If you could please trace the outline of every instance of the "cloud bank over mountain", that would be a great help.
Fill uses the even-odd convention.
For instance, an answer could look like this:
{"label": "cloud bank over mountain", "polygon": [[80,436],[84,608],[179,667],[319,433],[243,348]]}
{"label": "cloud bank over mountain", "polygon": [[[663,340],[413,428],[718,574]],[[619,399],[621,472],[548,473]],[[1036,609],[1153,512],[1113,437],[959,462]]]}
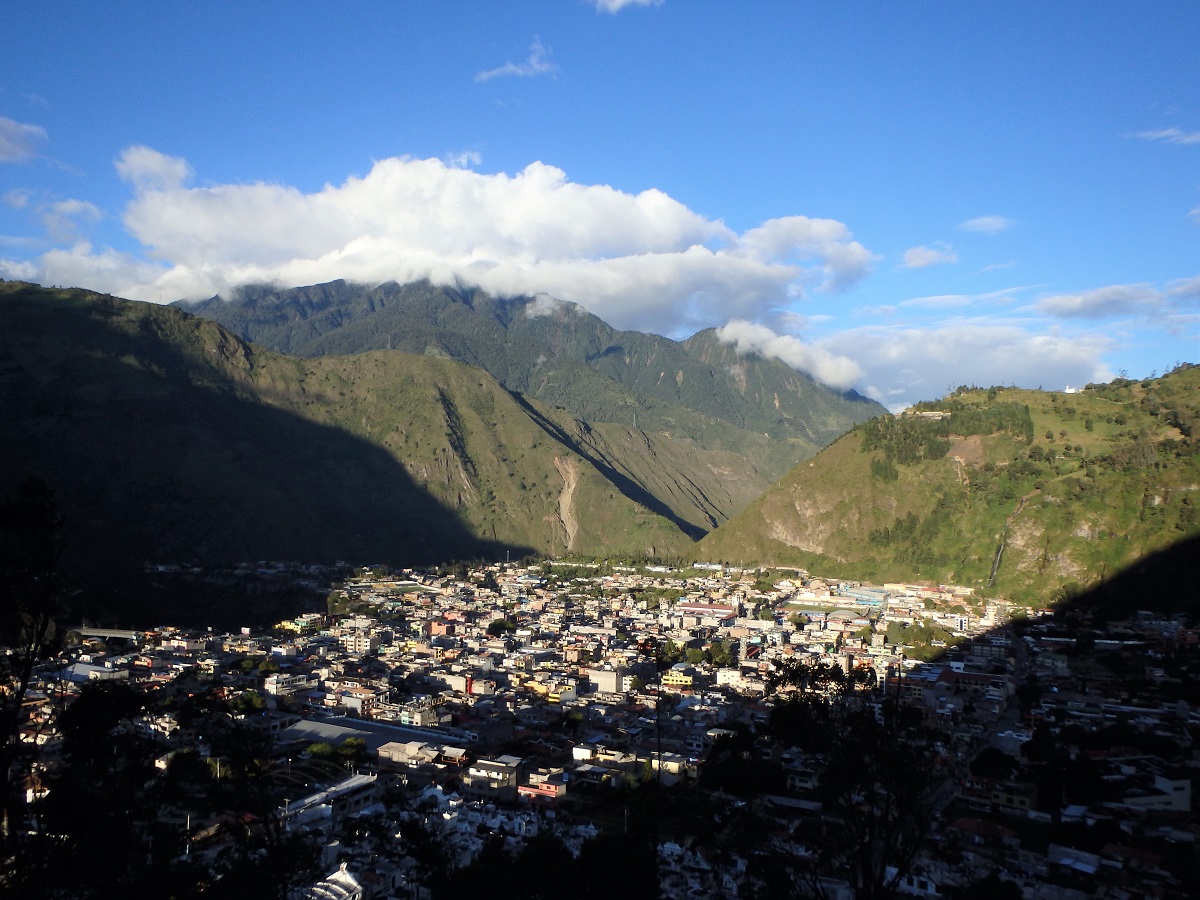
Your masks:
{"label": "cloud bank over mountain", "polygon": [[[472,284],[497,295],[538,295],[530,314],[547,314],[564,301],[577,303],[617,327],[682,338],[709,326],[740,352],[775,357],[839,391],[855,388],[896,410],[960,384],[1014,384],[1055,387],[1111,378],[1103,357],[1141,328],[1185,333],[1197,325],[1195,277],[1167,283],[1111,285],[1074,293],[1039,293],[1031,286],[974,294],[944,294],[847,309],[846,293],[870,290],[863,283],[883,257],[867,249],[840,220],[795,215],[778,216],[740,232],[654,188],[633,193],[606,185],[575,183],[558,167],[535,161],[514,174],[476,172],[483,157],[476,150],[438,159],[391,157],[376,161],[366,174],[311,190],[270,182],[200,184],[189,161],[139,144],[123,149],[113,166],[129,194],[119,220],[134,250],[96,246],[87,238],[92,225],[117,216],[76,198],[39,204],[26,193],[10,192],[4,200],[13,209],[35,208],[52,246],[22,261],[0,259],[0,277],[87,287],[130,298],[157,302],[228,294],[245,283],[295,287],[338,279],[370,283],[427,279],[440,284]],[[893,273],[953,267],[959,256],[947,243],[908,248]],[[4,153],[24,162],[44,137],[34,125],[8,129]],[[1011,219],[990,214],[963,221],[958,229],[991,237],[1010,228]],[[1126,325],[1105,328],[1122,316]]]}
{"label": "cloud bank over mountain", "polygon": [[873,257],[839,221],[794,216],[772,219],[740,234],[654,189],[632,194],[603,185],[573,184],[562,170],[536,161],[515,174],[482,174],[433,159],[389,158],[376,162],[367,174],[308,193],[287,185],[260,183],[192,186],[194,175],[187,161],[139,145],[125,149],[115,166],[134,193],[123,216],[125,228],[147,251],[145,260],[82,243],[42,255],[36,275],[45,282],[85,284],[133,299],[196,298],[225,292],[243,283],[267,283],[295,286],[341,278],[365,282],[428,278],[438,283],[470,282],[497,294],[545,293],[581,303],[616,327],[661,330],[666,322],[679,335],[735,318],[758,319],[808,293],[841,290],[868,274]]}

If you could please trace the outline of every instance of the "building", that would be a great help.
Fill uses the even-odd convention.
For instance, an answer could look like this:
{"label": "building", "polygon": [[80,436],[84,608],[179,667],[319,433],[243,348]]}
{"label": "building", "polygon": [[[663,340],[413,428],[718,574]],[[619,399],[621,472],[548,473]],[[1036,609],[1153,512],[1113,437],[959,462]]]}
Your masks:
{"label": "building", "polygon": [[559,768],[550,769],[542,768],[529,773],[527,782],[518,786],[517,792],[520,799],[536,804],[545,805],[553,805],[560,801],[566,795],[567,787],[567,776],[563,769]]}
{"label": "building", "polygon": [[304,894],[304,900],[364,900],[364,889],[362,884],[352,875],[347,870],[347,863],[342,863],[337,871],[310,888]]}
{"label": "building", "polygon": [[522,761],[519,757],[506,755],[491,759],[480,759],[471,764],[462,775],[463,795],[473,798],[488,800],[513,800],[517,797],[518,771]]}

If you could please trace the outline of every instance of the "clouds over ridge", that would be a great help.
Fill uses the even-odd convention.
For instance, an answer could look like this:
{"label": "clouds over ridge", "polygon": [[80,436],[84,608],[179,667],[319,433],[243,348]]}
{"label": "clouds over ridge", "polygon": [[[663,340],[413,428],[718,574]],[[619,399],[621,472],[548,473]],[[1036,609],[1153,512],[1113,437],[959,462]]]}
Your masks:
{"label": "clouds over ridge", "polygon": [[858,389],[897,412],[910,404],[913,398],[938,398],[962,383],[983,386],[1012,384],[1051,389],[1109,380],[1114,376],[1100,360],[1101,354],[1110,349],[1113,341],[1104,335],[1088,334],[1072,336],[1032,333],[1019,326],[985,322],[955,321],[928,327],[863,327],[845,330],[821,342],[822,349],[833,354],[853,354],[865,370]]}
{"label": "clouds over ridge", "polygon": [[210,296],[251,281],[295,286],[342,278],[370,283],[428,278],[442,284],[466,280],[496,294],[548,293],[581,303],[616,327],[660,329],[669,321],[681,335],[734,318],[757,318],[810,290],[839,290],[867,274],[873,258],[839,221],[793,216],[773,219],[740,234],[691,210],[658,189],[632,194],[603,185],[573,184],[562,170],[536,161],[515,174],[483,174],[434,159],[387,158],[376,162],[368,173],[308,194],[287,185],[257,183],[188,187],[193,174],[186,161],[143,147],[130,147],[115,162],[120,175],[134,190],[124,215],[125,227],[146,249],[149,262],[84,245],[43,255],[39,263],[46,283],[83,283],[136,299]]}
{"label": "clouds over ridge", "polygon": [[[1130,284],[1016,302],[1029,287],[970,294],[948,293],[856,309],[854,327],[836,333],[836,305],[814,303],[815,293],[841,291],[865,277],[877,260],[840,221],[795,215],[773,218],[739,232],[653,188],[632,194],[603,184],[575,184],[557,167],[536,162],[513,174],[475,172],[481,160],[473,150],[444,160],[396,157],[379,160],[364,174],[308,192],[281,183],[201,184],[187,161],[136,145],[120,153],[115,169],[132,193],[121,223],[141,247],[132,254],[94,246],[85,239],[89,224],[114,218],[84,200],[37,203],[27,194],[9,192],[8,206],[37,210],[49,235],[63,245],[23,262],[0,259],[0,276],[84,287],[149,301],[212,296],[251,282],[297,287],[341,278],[370,284],[426,278],[441,284],[471,283],[497,295],[542,295],[528,310],[534,315],[563,314],[563,300],[577,303],[615,326],[681,337],[712,325],[740,351],[772,356],[839,390],[854,387],[897,409],[961,383],[1059,386],[1107,378],[1101,356],[1131,339],[1129,329],[1145,326],[1187,335],[1197,328],[1200,277],[1161,285]],[[913,247],[899,271],[954,262],[958,257],[948,244]],[[1097,335],[1101,321],[1123,317],[1122,330]]]}
{"label": "clouds over ridge", "polygon": [[794,336],[779,334],[764,326],[742,320],[735,320],[716,330],[717,337],[724,342],[732,344],[740,354],[753,353],[778,359],[828,385],[841,390],[848,390],[858,383],[864,373],[861,367],[851,358],[833,353],[821,346],[804,342]]}

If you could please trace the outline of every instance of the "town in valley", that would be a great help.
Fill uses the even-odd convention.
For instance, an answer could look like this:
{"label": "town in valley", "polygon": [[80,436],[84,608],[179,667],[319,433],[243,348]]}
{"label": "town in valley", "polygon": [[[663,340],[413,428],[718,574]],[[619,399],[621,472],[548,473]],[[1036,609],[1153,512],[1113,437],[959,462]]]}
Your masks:
{"label": "town in valley", "polygon": [[[320,567],[263,563],[242,568],[256,579],[321,587],[326,609],[286,618],[269,629],[156,628],[145,632],[78,627],[57,658],[37,666],[24,701],[21,740],[32,762],[25,781],[27,827],[35,832],[59,785],[72,704],[109,690],[142,698],[108,727],[152,764],[150,778],[171,786],[158,795],[154,827],[135,836],[147,858],[221,870],[230,848],[265,832],[311,848],[313,872],[290,887],[296,897],[432,897],[466,880],[498,846],[514,857],[540,839],[577,858],[601,834],[634,834],[653,843],[649,896],[775,896],[779,890],[835,897],[859,896],[870,878],[908,897],[963,896],[985,882],[1026,897],[1119,896],[1184,896],[1195,859],[1192,743],[1200,715],[1188,680],[1200,659],[1200,633],[1180,619],[1147,612],[1104,624],[1014,605],[957,585],[847,582],[793,569],[743,569],[717,563],[666,565],[547,560],[425,570],[343,569],[335,582]],[[873,873],[854,859],[860,815],[906,851]],[[229,735],[250,733],[258,743],[262,802],[220,790],[248,777]],[[921,768],[899,776],[920,787],[889,783],[884,760],[898,756]],[[857,746],[864,756],[845,784],[832,758]],[[804,729],[865,730],[844,746]],[[797,730],[795,709],[824,710]],[[414,831],[439,846],[432,862]],[[841,856],[825,853],[822,841],[851,848]],[[187,576],[185,567],[160,565],[162,575]]]}

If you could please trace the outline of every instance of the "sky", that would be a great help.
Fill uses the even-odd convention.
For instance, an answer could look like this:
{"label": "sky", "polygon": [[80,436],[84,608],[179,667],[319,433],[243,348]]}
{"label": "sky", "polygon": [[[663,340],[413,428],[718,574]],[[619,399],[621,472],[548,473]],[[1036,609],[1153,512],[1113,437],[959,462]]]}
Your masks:
{"label": "sky", "polygon": [[895,410],[966,384],[1058,389],[1125,376],[1143,378],[1200,358],[1200,4],[1167,2],[843,3],[724,0],[450,0],[440,3],[110,3],[8,3],[0,14],[7,39],[0,60],[0,278],[87,288],[154,303],[230,294],[239,284],[309,285],[339,278],[372,284],[425,278],[506,295],[543,293],[579,303],[614,326],[682,338],[710,326],[741,350],[775,356],[837,389],[856,389]]}

